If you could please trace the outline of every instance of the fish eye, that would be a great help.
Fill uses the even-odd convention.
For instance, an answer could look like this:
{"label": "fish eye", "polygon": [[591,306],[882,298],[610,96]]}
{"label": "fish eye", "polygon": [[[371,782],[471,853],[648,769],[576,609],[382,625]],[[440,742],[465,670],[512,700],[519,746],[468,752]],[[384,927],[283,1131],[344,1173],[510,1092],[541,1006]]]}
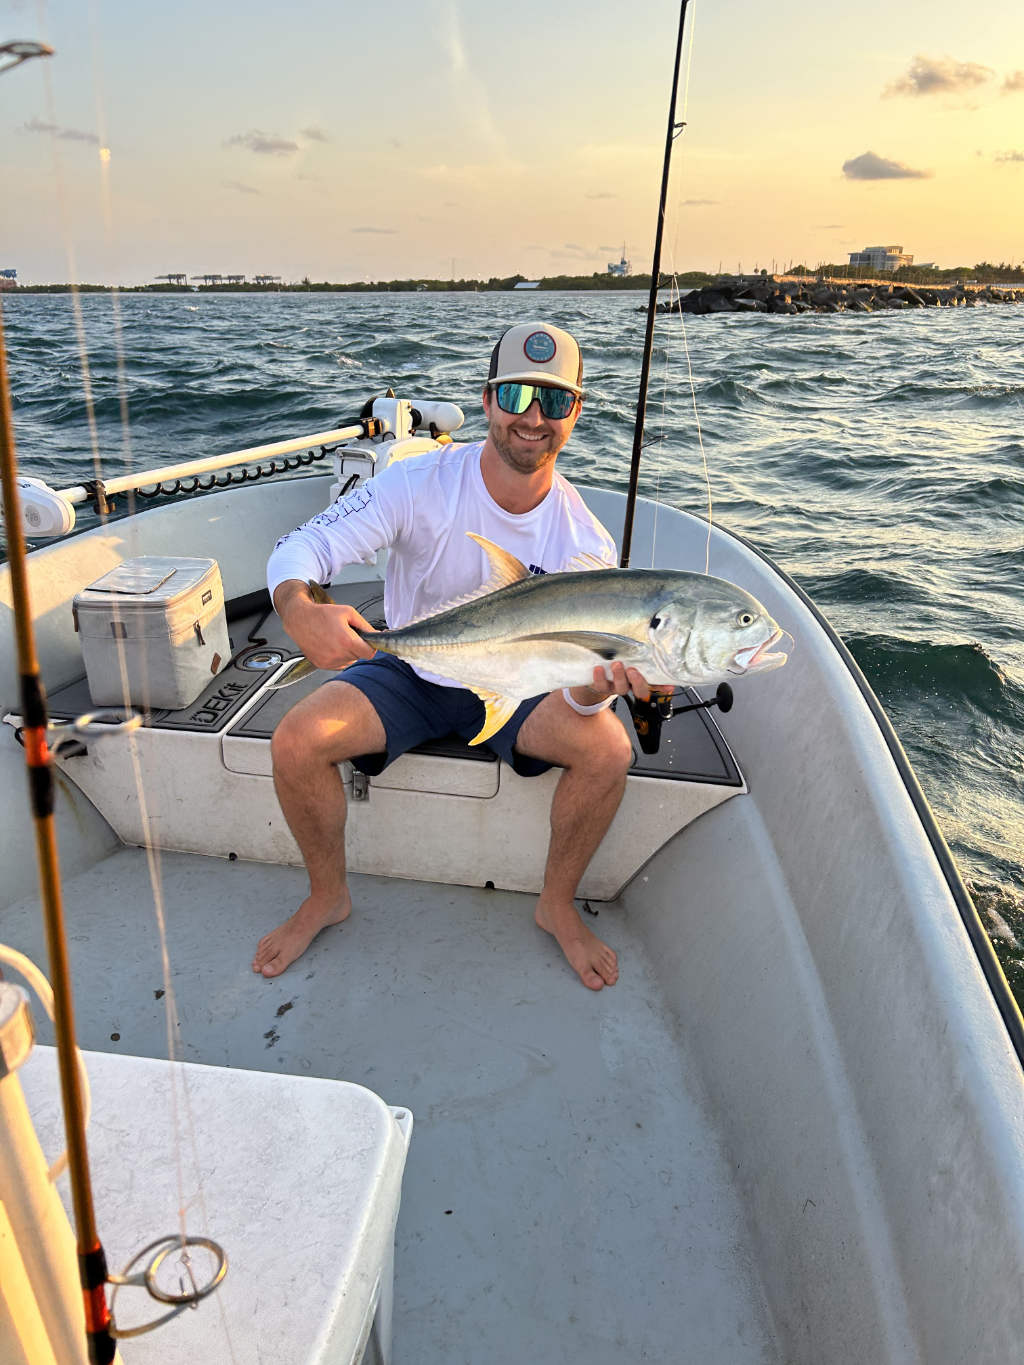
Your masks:
{"label": "fish eye", "polygon": [[754,623],[755,618],[754,614],[748,611],[743,611],[738,614],[737,619],[737,623],[741,626],[745,627]]}

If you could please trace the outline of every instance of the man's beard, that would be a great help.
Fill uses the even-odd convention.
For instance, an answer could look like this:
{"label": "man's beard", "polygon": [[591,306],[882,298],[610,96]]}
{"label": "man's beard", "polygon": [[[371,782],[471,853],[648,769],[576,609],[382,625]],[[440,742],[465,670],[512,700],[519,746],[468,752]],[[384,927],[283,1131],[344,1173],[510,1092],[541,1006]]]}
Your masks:
{"label": "man's beard", "polygon": [[511,434],[508,428],[501,427],[496,423],[489,423],[489,435],[493,446],[506,465],[520,473],[531,474],[553,463],[564,443],[558,444],[553,436],[546,437],[544,441],[536,443],[533,449],[513,448]]}

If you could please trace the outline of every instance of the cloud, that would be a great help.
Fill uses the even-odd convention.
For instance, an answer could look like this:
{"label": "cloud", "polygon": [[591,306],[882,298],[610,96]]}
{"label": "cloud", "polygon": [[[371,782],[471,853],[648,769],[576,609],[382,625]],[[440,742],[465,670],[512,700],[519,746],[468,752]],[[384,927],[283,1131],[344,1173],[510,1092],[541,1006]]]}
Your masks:
{"label": "cloud", "polygon": [[299,148],[296,142],[256,130],[251,130],[245,133],[235,135],[228,139],[225,146],[242,146],[257,154],[263,155],[286,156],[299,152]]}
{"label": "cloud", "polygon": [[815,230],[838,230],[842,229],[846,226],[840,223],[831,223],[829,224],[816,225]]}
{"label": "cloud", "polygon": [[257,195],[262,194],[260,190],[254,187],[238,181],[229,180],[223,182],[224,187],[239,193],[251,195]]}
{"label": "cloud", "polygon": [[1001,153],[997,153],[994,159],[999,163],[1024,163],[1024,151],[1018,150],[1012,150]]}
{"label": "cloud", "polygon": [[1001,91],[1002,94],[1018,92],[1024,92],[1024,70],[1018,70],[1007,75],[1004,80]]}
{"label": "cloud", "polygon": [[34,117],[23,125],[21,131],[40,133],[49,133],[63,140],[79,141],[99,145],[99,138],[96,134],[72,128],[64,128],[56,124],[46,122]]}
{"label": "cloud", "polygon": [[386,235],[397,235],[397,229],[372,226],[360,226],[350,229],[351,232],[361,234]]}
{"label": "cloud", "polygon": [[590,200],[613,200],[620,197],[612,192],[602,191],[604,192],[595,192],[586,194],[585,197]]}
{"label": "cloud", "polygon": [[912,179],[931,178],[932,172],[913,169],[902,164],[879,156],[869,151],[857,157],[844,162],[842,169],[844,176],[850,179],[865,180]]}
{"label": "cloud", "polygon": [[918,55],[913,60],[906,75],[887,86],[883,92],[883,97],[904,96],[924,96],[938,94],[960,93],[984,84],[994,77],[995,73],[992,69],[973,62],[958,62],[951,58],[929,58]]}
{"label": "cloud", "polygon": [[720,201],[705,199],[687,199],[682,202],[681,207],[692,207],[713,206],[719,204]]}
{"label": "cloud", "polygon": [[332,139],[321,129],[315,126],[300,130],[300,135],[308,140],[324,143],[328,143]]}

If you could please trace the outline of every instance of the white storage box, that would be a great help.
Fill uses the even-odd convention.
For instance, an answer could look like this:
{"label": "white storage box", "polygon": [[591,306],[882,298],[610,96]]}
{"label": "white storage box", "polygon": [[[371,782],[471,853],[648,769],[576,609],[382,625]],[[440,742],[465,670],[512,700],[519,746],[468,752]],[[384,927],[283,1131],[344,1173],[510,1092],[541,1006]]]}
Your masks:
{"label": "white storage box", "polygon": [[220,572],[215,559],[145,556],[127,560],[74,596],[75,627],[80,635],[91,699],[96,706],[124,705],[121,658],[123,653],[130,705],[152,709],[181,709],[194,701],[231,657]]}

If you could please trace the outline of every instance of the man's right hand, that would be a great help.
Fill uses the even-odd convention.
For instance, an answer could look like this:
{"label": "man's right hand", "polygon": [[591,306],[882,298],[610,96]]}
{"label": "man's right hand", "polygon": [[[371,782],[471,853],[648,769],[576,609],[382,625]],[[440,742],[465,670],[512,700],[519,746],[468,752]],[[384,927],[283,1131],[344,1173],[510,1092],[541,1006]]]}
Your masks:
{"label": "man's right hand", "polygon": [[347,604],[319,604],[313,601],[306,583],[299,580],[288,580],[278,586],[274,594],[274,605],[287,633],[310,662],[319,669],[342,670],[356,660],[372,657],[376,650],[356,633],[356,629],[373,632],[373,627],[355,608]]}

